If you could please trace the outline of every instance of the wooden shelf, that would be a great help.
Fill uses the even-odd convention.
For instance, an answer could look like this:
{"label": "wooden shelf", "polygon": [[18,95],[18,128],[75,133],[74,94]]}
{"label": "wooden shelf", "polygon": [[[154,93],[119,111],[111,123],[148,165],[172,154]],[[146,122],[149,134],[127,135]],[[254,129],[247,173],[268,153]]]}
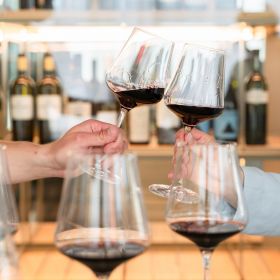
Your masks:
{"label": "wooden shelf", "polygon": [[[238,144],[238,152],[240,157],[250,157],[262,159],[280,159],[280,136],[269,136],[267,145],[250,145]],[[145,145],[129,145],[129,150],[135,153],[140,157],[171,157],[173,154],[174,145],[161,145],[157,144],[156,138],[153,138],[150,143],[151,144]]]}
{"label": "wooden shelf", "polygon": [[70,11],[65,10],[61,11],[51,10],[28,10],[6,11],[0,12],[0,21],[27,24],[31,23],[48,24],[54,24],[58,25],[63,24],[71,24],[75,25],[88,24],[107,25],[124,23],[133,25],[141,23],[141,25],[166,24],[184,24],[188,23],[193,24],[197,23],[202,24],[214,24],[225,25],[237,22],[237,11],[219,10],[220,11],[214,10],[210,12],[207,9],[199,11],[187,10],[140,10],[114,10],[92,9],[94,10],[82,11]]}

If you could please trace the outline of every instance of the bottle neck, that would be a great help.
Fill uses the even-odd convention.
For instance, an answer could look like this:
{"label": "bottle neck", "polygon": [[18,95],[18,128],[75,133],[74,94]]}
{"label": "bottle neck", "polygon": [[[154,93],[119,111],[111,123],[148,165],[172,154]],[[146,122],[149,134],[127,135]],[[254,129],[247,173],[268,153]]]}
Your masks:
{"label": "bottle neck", "polygon": [[55,70],[44,70],[44,76],[55,76],[56,75]]}
{"label": "bottle neck", "polygon": [[256,72],[261,72],[261,64],[257,55],[255,55],[253,59],[253,71]]}

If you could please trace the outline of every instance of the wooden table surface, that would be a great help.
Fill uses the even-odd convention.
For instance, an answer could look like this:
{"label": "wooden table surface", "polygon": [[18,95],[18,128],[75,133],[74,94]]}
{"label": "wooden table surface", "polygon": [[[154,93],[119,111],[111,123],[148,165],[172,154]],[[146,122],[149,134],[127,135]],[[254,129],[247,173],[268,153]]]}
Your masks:
{"label": "wooden table surface", "polygon": [[[121,265],[113,271],[110,280],[198,280],[203,279],[203,274],[201,262],[201,257],[199,252],[195,247],[187,246],[163,248],[154,248],[152,247],[143,254]],[[280,249],[259,247],[242,249],[230,248],[223,246],[215,251],[212,258],[211,271],[212,280],[234,280],[238,279],[247,280],[280,280]],[[22,280],[84,280],[97,279],[89,269],[83,265],[66,257],[60,253],[54,248],[29,248],[24,251],[20,257],[20,271]]]}
{"label": "wooden table surface", "polygon": [[[196,247],[188,240],[172,232],[164,222],[153,222],[151,225],[151,247],[143,254],[121,265],[113,271],[110,280],[199,280],[203,279],[202,263],[200,253]],[[53,244],[53,235],[55,227],[55,223],[45,223],[37,225],[23,225],[19,232],[15,237],[19,250],[19,269],[21,276],[20,280],[90,280],[97,279],[89,269],[80,263],[69,258],[63,255],[57,250]],[[216,249],[213,255],[211,269],[212,280],[280,280],[280,250],[273,244],[266,244],[263,238],[258,236],[238,235],[229,239]],[[29,236],[28,244],[22,241],[23,236]]]}

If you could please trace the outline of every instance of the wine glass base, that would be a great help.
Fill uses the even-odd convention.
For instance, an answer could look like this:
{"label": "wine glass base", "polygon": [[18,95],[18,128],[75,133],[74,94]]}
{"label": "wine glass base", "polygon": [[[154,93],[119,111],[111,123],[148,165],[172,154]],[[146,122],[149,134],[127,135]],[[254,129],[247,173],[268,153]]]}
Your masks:
{"label": "wine glass base", "polygon": [[[177,189],[175,190],[176,200],[177,200],[181,202],[191,204],[195,204],[199,202],[198,194],[193,191],[179,186],[177,187],[173,187]],[[169,196],[171,188],[171,186],[162,184],[153,184],[149,186],[149,191],[158,196],[160,196],[166,198]]]}

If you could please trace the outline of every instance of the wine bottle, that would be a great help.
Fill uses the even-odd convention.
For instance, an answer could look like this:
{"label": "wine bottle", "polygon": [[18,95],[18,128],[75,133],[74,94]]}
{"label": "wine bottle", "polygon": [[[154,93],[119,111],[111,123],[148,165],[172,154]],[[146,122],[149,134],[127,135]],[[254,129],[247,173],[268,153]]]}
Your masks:
{"label": "wine bottle", "polygon": [[156,8],[160,10],[177,9],[181,8],[180,7],[180,1],[178,0],[156,0]]}
{"label": "wine bottle", "polygon": [[36,101],[37,113],[37,118],[39,127],[39,131],[40,143],[47,143],[54,140],[60,136],[59,132],[56,128],[56,123],[61,116],[62,112],[62,87],[60,81],[56,75],[55,66],[54,60],[51,54],[45,53],[43,60],[43,78],[38,82],[37,89],[37,97]]}
{"label": "wine bottle", "polygon": [[35,0],[20,0],[20,9],[34,9],[35,7]]}
{"label": "wine bottle", "polygon": [[261,65],[259,59],[259,51],[257,50],[252,51],[253,57],[253,70],[248,79],[246,83],[246,123],[245,136],[247,144],[266,144],[267,124],[267,109],[268,99],[267,84],[264,76],[261,71]]}
{"label": "wine bottle", "polygon": [[229,88],[225,97],[224,108],[222,115],[214,119],[214,132],[215,138],[219,140],[230,141],[237,141],[239,128],[239,119],[237,101],[236,96],[238,92],[238,82],[236,78],[232,78]]}
{"label": "wine bottle", "polygon": [[35,5],[37,9],[53,9],[53,0],[36,0]]}
{"label": "wine bottle", "polygon": [[176,133],[180,126],[180,121],[178,117],[169,110],[166,106],[163,101],[162,101],[157,104],[156,105],[156,126],[158,141],[159,144],[173,144],[175,143]]}
{"label": "wine bottle", "polygon": [[150,141],[150,135],[151,137],[150,128],[150,106],[146,105],[142,106],[136,107],[134,109],[129,112],[128,119],[128,129],[129,133],[128,134],[129,142],[133,144],[148,144]]}
{"label": "wine bottle", "polygon": [[27,58],[25,54],[20,54],[17,59],[17,78],[12,82],[10,87],[11,101],[11,112],[13,131],[13,140],[28,141],[33,141],[34,125],[35,110],[34,101],[35,91],[36,89],[34,80],[29,76],[28,71],[28,62]]}

